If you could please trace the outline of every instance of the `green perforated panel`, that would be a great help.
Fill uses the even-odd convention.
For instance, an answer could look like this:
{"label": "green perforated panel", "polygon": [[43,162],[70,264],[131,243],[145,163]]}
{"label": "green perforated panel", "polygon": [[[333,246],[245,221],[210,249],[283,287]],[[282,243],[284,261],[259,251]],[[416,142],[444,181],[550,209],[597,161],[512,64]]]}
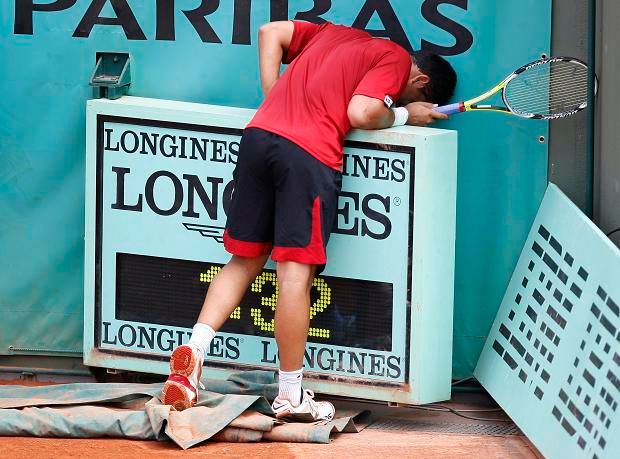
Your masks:
{"label": "green perforated panel", "polygon": [[620,390],[620,252],[554,185],[550,185],[512,277],[475,372],[479,380],[546,457],[569,457],[620,458],[620,425],[618,411]]}

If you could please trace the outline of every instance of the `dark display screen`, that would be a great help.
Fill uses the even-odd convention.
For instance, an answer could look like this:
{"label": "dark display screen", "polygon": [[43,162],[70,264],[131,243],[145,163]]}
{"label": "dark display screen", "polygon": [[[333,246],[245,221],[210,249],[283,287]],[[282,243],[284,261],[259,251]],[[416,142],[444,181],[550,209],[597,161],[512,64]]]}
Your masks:
{"label": "dark display screen", "polygon": [[[217,264],[139,255],[117,253],[116,302],[116,319],[120,320],[189,328],[195,324],[211,280],[223,265]],[[320,276],[314,280],[311,292],[311,317],[308,342],[386,351],[392,351],[391,333],[392,329],[393,285],[389,283],[324,276]],[[276,299],[276,276],[274,270],[264,270],[255,280],[237,308],[220,331],[230,333],[258,336],[273,336],[273,322]]]}

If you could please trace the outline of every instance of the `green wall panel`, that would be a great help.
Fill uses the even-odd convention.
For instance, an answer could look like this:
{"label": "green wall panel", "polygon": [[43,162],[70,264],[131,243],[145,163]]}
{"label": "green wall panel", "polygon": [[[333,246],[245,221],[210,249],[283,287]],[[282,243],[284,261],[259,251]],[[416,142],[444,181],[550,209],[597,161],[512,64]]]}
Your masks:
{"label": "green wall panel", "polygon": [[[551,1],[439,0],[293,0],[251,1],[187,0],[148,2],[133,0],[7,0],[0,3],[0,174],[0,309],[4,318],[0,326],[0,355],[12,347],[80,350],[82,345],[82,309],[85,101],[93,96],[88,83],[98,51],[128,52],[131,56],[131,95],[252,108],[261,104],[256,43],[257,27],[273,18],[322,19],[362,27],[415,48],[436,49],[447,57],[459,72],[458,96],[465,98],[478,93],[521,64],[550,52]],[[466,114],[436,126],[459,130],[459,146],[454,351],[454,377],[471,375],[546,185],[547,145],[537,139],[547,135],[548,124],[491,114]]]}

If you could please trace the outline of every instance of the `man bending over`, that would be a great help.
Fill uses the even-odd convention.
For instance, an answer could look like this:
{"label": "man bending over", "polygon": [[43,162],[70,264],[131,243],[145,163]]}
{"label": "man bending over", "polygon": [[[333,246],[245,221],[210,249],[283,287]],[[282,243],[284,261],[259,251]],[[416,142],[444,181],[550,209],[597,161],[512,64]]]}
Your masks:
{"label": "man bending over", "polygon": [[[263,25],[259,31],[260,75],[265,99],[243,134],[234,176],[235,187],[224,235],[224,246],[233,256],[211,283],[189,343],[176,348],[171,356],[170,375],[163,388],[162,401],[180,411],[195,404],[204,358],[216,333],[238,305],[246,290],[263,268],[270,254],[277,265],[278,298],[275,314],[275,335],[280,357],[279,393],[272,406],[277,417],[329,420],[335,415],[332,403],[315,401],[312,391],[302,389],[303,361],[309,326],[310,292],[313,279],[322,271],[327,261],[326,247],[337,213],[337,202],[340,189],[344,139],[350,129],[380,129],[404,124],[424,126],[446,116],[432,110],[434,104],[445,104],[452,95],[457,78],[451,66],[439,56],[422,52],[411,55],[403,48],[388,40],[373,37],[363,31],[330,23],[318,25],[296,21],[282,21]],[[280,76],[281,63],[290,65]]]}

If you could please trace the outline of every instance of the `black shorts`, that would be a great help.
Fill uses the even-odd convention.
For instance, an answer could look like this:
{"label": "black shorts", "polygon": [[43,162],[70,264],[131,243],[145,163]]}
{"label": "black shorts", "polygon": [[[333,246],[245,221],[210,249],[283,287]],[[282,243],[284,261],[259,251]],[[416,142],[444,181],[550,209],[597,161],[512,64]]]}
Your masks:
{"label": "black shorts", "polygon": [[341,173],[327,166],[292,142],[278,135],[256,128],[247,128],[242,136],[237,163],[233,176],[235,184],[224,236],[225,249],[236,256],[255,257],[271,253],[273,261],[293,261],[306,264],[319,265],[319,272],[327,262],[326,247],[337,213],[337,204],[341,186]]}

